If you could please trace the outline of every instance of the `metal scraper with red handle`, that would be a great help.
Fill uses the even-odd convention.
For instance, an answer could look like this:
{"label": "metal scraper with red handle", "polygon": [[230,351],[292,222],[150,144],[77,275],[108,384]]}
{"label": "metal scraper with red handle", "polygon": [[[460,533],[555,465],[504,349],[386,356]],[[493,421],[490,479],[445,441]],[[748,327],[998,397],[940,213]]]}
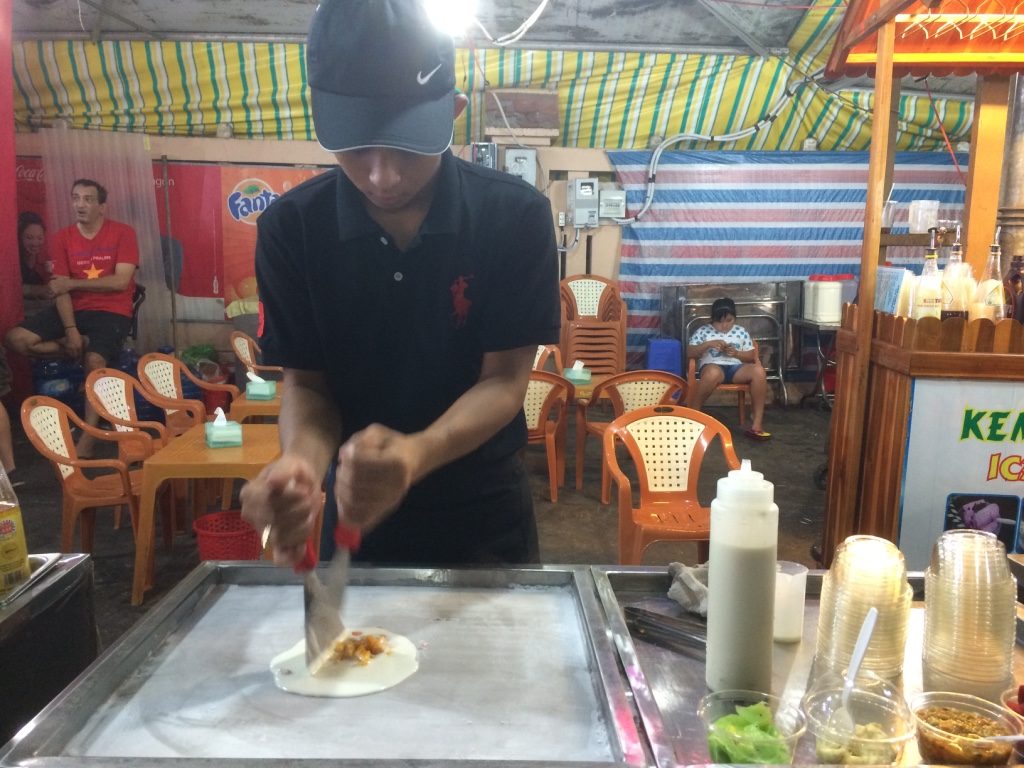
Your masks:
{"label": "metal scraper with red handle", "polygon": [[316,675],[330,657],[336,642],[344,636],[346,630],[340,616],[347,584],[351,553],[359,548],[361,537],[359,529],[346,525],[339,521],[334,529],[335,551],[322,583],[316,572],[317,556],[313,549],[312,541],[307,541],[304,557],[295,567],[296,573],[304,573],[304,618],[307,668],[311,675]]}

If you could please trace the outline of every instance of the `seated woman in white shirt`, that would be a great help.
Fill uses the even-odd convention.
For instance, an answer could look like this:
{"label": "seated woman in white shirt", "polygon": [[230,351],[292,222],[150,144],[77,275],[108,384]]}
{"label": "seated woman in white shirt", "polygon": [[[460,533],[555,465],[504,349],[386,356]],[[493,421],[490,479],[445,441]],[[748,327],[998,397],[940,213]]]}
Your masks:
{"label": "seated woman in white shirt", "polygon": [[699,376],[698,386],[691,388],[687,406],[699,410],[714,390],[722,383],[749,384],[752,403],[752,425],[744,431],[748,437],[757,440],[769,440],[772,434],[763,430],[763,417],[767,389],[766,374],[749,334],[742,326],[736,325],[736,306],[732,299],[724,296],[713,303],[711,311],[711,323],[702,326],[689,338],[686,357],[698,359],[697,365]]}

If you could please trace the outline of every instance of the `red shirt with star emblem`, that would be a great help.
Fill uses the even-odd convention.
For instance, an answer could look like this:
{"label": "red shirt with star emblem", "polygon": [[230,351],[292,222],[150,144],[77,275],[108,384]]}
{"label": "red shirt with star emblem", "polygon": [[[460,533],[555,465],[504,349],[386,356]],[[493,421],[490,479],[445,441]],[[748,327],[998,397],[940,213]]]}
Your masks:
{"label": "red shirt with star emblem", "polygon": [[[53,265],[53,274],[79,280],[88,280],[113,275],[117,264],[126,263],[138,266],[139,257],[136,233],[131,226],[106,218],[102,226],[92,239],[85,238],[74,223],[56,233],[52,247]],[[133,277],[123,291],[105,292],[74,290],[70,292],[74,311],[91,310],[104,311],[131,317],[135,281]]]}

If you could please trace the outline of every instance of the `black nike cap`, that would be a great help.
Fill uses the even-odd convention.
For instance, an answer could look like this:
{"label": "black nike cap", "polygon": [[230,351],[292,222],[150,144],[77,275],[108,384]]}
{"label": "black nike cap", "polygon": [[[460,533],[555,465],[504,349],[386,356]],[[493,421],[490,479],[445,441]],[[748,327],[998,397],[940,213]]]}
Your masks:
{"label": "black nike cap", "polygon": [[454,77],[454,46],[451,37],[433,27],[419,0],[323,0],[314,14],[309,31],[306,58],[307,74],[312,93],[312,114],[318,140],[325,149],[334,152],[369,147],[391,147],[422,154],[440,154],[450,146],[453,133],[455,82]]}

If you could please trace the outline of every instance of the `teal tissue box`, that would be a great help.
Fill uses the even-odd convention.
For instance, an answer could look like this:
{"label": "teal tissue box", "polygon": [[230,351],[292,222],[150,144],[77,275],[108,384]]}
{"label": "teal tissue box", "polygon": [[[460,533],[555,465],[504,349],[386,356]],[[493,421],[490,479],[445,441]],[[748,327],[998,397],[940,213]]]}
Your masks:
{"label": "teal tissue box", "polygon": [[210,422],[205,423],[205,441],[208,447],[212,448],[227,447],[236,447],[242,445],[242,432],[241,423],[234,421],[228,421],[227,423],[220,425]]}
{"label": "teal tissue box", "polygon": [[574,384],[583,383],[589,383],[591,380],[592,371],[585,368],[581,369],[565,368],[563,372],[564,377]]}
{"label": "teal tissue box", "polygon": [[250,400],[272,400],[276,395],[276,382],[272,381],[265,381],[259,382],[249,381],[246,385],[246,397]]}

